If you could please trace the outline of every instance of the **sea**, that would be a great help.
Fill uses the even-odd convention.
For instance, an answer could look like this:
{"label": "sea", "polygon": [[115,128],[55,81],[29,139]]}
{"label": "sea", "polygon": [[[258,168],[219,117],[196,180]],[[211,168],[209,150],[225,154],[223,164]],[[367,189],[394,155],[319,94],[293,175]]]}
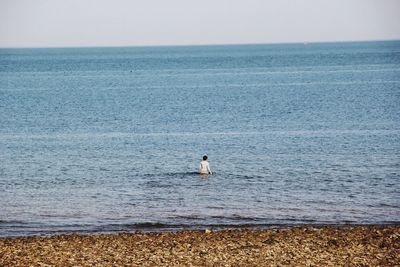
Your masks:
{"label": "sea", "polygon": [[[0,49],[0,237],[78,233],[84,234],[147,231],[168,231],[239,228],[261,228],[321,225],[400,224],[400,41],[365,42],[191,46]],[[213,176],[198,176],[199,163],[204,155],[208,157]]]}

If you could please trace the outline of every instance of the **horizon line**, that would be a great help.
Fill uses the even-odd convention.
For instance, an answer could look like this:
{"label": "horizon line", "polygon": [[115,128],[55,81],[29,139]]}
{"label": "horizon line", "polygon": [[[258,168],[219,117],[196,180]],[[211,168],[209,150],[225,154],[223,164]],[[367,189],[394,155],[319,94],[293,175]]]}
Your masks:
{"label": "horizon line", "polygon": [[163,44],[157,45],[153,44],[143,45],[112,45],[108,46],[104,45],[88,45],[54,46],[1,46],[0,44],[0,49],[63,49],[96,48],[153,48],[172,47],[189,47],[212,46],[239,46],[266,45],[290,45],[301,44],[305,45],[314,44],[321,44],[344,43],[383,42],[393,42],[400,41],[400,39],[364,39],[362,40],[348,40],[326,41],[308,41],[278,42],[273,42],[265,43],[261,42],[247,43],[215,43],[193,44]]}

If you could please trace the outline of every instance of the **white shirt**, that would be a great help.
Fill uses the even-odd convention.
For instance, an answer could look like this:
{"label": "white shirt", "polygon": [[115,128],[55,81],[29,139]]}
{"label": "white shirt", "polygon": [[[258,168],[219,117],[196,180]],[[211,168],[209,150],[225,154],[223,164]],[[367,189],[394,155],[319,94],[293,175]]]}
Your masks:
{"label": "white shirt", "polygon": [[212,174],[208,161],[203,160],[203,161],[200,162],[200,165],[199,170],[200,174]]}

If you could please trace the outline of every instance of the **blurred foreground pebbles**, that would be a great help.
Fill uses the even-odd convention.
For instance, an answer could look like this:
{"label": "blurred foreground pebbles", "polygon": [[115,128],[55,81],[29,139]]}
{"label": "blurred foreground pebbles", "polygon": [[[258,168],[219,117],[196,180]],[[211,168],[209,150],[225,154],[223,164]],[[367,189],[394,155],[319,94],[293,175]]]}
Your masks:
{"label": "blurred foreground pebbles", "polygon": [[130,233],[103,235],[77,235],[73,234],[48,237],[34,237],[0,238],[0,266],[137,266],[400,266],[400,225],[393,226],[369,226],[337,227],[333,226],[315,227],[295,227],[287,229],[257,230],[229,230],[213,231],[209,230],[155,233]]}

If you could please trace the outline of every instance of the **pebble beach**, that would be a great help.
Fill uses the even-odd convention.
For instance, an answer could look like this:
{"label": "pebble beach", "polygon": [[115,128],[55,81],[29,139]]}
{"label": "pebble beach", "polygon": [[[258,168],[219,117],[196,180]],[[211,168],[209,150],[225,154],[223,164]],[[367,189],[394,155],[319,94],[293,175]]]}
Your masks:
{"label": "pebble beach", "polygon": [[0,267],[17,266],[399,266],[400,258],[400,225],[382,226],[371,226],[307,226],[264,230],[244,229],[231,229],[215,231],[211,229],[192,231],[149,233],[136,232],[130,233],[89,235],[67,234],[67,235],[0,238]]}

